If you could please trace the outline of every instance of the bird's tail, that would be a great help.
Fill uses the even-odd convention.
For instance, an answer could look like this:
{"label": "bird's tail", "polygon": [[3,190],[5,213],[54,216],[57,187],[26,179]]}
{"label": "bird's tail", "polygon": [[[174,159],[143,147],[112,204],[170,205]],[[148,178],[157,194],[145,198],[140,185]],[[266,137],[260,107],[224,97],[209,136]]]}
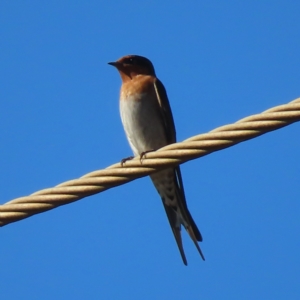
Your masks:
{"label": "bird's tail", "polygon": [[187,261],[185,255],[182,243],[181,232],[181,225],[183,225],[190,237],[194,243],[199,253],[203,260],[205,260],[204,256],[197,242],[202,242],[202,236],[189,211],[186,202],[185,197],[180,170],[179,167],[175,169],[169,169],[158,172],[151,175],[151,178],[154,184],[162,199],[165,210],[171,227],[184,264],[187,265]]}

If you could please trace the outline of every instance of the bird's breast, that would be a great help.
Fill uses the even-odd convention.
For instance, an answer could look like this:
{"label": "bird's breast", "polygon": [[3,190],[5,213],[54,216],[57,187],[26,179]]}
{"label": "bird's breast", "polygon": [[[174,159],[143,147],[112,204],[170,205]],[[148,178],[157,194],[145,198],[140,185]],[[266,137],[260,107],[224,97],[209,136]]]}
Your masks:
{"label": "bird's breast", "polygon": [[120,112],[123,125],[129,143],[135,155],[138,155],[145,151],[152,150],[156,150],[166,145],[167,141],[159,106],[157,102],[156,98],[146,93],[137,93],[135,94],[121,96],[120,103]]}

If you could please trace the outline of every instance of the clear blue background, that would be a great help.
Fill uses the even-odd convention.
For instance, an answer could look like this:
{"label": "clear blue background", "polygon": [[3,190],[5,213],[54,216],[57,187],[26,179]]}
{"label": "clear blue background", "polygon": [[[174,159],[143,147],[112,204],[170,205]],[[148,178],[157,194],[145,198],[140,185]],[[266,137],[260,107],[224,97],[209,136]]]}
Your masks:
{"label": "clear blue background", "polygon": [[[1,203],[14,199],[106,167],[131,154],[121,124],[118,110],[119,74],[106,63],[127,54],[139,54],[150,58],[167,89],[176,124],[179,141],[290,101],[300,96],[300,5],[297,1],[28,1],[1,0],[0,5],[0,151]],[[201,246],[207,259],[203,262],[185,232],[183,239],[189,267],[183,265],[160,200],[149,179],[144,178],[114,189],[4,227],[0,229],[0,289],[1,299],[293,299],[300,298],[300,200],[299,178],[300,124],[296,124],[183,165],[182,170],[189,207],[204,237]]]}

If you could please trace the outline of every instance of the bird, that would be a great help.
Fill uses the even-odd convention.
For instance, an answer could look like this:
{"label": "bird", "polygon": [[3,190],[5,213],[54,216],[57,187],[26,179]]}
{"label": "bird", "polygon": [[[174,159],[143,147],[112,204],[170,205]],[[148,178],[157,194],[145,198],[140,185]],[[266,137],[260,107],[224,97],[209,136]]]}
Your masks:
{"label": "bird", "polygon": [[[121,119],[129,144],[135,156],[143,157],[147,152],[154,151],[169,144],[176,142],[176,131],[173,117],[166,90],[163,84],[156,76],[155,70],[151,61],[145,57],[137,55],[126,55],[114,62],[107,63],[113,66],[119,71],[122,82],[120,93],[120,102],[119,104]],[[186,201],[181,172],[180,167],[178,166],[161,170],[150,175],[151,180],[160,196],[172,230],[182,259],[184,264],[187,265],[187,261],[182,243],[181,230],[181,225],[185,228],[196,247],[202,259],[205,260],[204,256],[198,243],[203,240],[202,236],[188,209]],[[122,164],[128,159],[134,158],[130,157],[122,160]]]}

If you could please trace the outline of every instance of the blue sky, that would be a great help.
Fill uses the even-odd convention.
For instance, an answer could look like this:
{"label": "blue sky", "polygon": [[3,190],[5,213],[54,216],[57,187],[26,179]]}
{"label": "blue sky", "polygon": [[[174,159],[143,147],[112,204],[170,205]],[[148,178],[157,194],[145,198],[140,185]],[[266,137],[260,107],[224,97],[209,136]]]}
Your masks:
{"label": "blue sky", "polygon": [[[295,1],[144,1],[26,1],[2,0],[0,4],[0,133],[1,203],[14,199],[106,167],[132,154],[121,126],[118,108],[120,77],[108,63],[128,54],[140,54],[152,60],[158,76],[167,89],[176,124],[179,141],[287,102],[299,97],[300,43],[299,3]],[[183,232],[184,245],[189,265],[183,265],[159,197],[148,177],[85,199],[1,228],[0,267],[1,272],[0,289],[2,299],[297,299],[300,294],[300,244],[299,235],[300,225],[299,178],[300,124],[296,124],[183,165],[182,171],[189,208],[204,237],[201,246],[207,260],[203,263],[188,236]]]}

